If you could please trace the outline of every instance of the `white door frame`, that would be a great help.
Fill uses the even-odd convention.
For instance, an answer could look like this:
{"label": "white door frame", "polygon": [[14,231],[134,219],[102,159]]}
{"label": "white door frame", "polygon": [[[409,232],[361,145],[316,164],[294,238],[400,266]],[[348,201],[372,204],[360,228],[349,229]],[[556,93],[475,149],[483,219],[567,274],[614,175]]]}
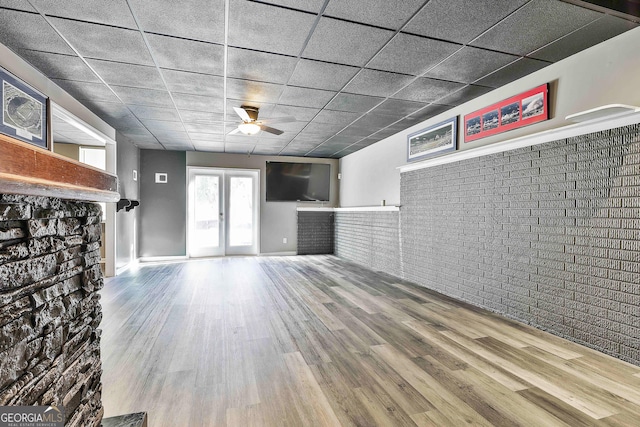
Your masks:
{"label": "white door frame", "polygon": [[[187,257],[239,255],[258,255],[260,252],[260,169],[246,169],[187,166],[187,173]],[[221,222],[221,228],[219,231],[221,246],[220,250],[208,255],[202,255],[192,254],[190,243],[193,226],[192,220],[193,204],[194,203],[192,191],[190,187],[193,177],[198,174],[221,176],[220,196],[219,199],[220,204]],[[247,247],[231,247],[229,244],[229,222],[227,219],[227,211],[229,207],[229,201],[230,193],[229,188],[230,178],[235,177],[254,177],[254,183],[253,187],[254,197],[254,235],[253,237],[254,245]]]}

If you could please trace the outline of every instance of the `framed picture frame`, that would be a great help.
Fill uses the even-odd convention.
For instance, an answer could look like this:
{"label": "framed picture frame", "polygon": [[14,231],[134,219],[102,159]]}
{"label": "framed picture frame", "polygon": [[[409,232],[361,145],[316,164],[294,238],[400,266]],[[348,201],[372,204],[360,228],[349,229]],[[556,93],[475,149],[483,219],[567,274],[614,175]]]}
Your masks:
{"label": "framed picture frame", "polygon": [[457,138],[457,116],[449,119],[407,136],[407,161],[413,161],[428,157],[455,150]]}
{"label": "framed picture frame", "polygon": [[49,148],[48,139],[48,102],[47,97],[2,68],[0,68],[0,86],[2,105],[2,111],[0,123],[0,133],[45,149]]}
{"label": "framed picture frame", "polygon": [[464,142],[468,143],[482,138],[550,119],[549,118],[548,98],[549,88],[548,83],[539,86],[517,95],[464,116]]}

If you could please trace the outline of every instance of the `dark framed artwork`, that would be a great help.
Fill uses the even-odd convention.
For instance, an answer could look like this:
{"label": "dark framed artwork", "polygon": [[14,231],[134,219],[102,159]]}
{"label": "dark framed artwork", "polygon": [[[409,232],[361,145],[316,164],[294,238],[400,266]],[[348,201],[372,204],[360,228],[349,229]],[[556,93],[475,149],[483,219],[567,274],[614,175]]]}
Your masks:
{"label": "dark framed artwork", "polygon": [[456,150],[457,132],[457,116],[422,130],[408,135],[407,148],[407,154],[408,161],[412,161],[423,158],[450,151]]}
{"label": "dark framed artwork", "polygon": [[0,125],[0,133],[4,134],[22,141],[47,149],[48,145],[47,128],[47,97],[31,87],[4,69],[0,68],[0,89],[2,93],[2,119]]}
{"label": "dark framed artwork", "polygon": [[464,139],[465,143],[518,128],[549,119],[548,96],[549,90],[547,83],[530,90],[464,116]]}

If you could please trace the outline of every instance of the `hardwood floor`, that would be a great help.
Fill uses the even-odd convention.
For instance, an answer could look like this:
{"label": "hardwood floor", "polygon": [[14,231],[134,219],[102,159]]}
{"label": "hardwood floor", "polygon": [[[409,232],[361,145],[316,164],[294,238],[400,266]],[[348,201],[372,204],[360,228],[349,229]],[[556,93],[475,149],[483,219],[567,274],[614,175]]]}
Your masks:
{"label": "hardwood floor", "polygon": [[331,256],[273,257],[223,258],[144,267],[107,281],[102,297],[103,402],[108,416],[141,411],[149,412],[149,426],[462,426],[640,426],[640,368],[385,275],[375,273]]}

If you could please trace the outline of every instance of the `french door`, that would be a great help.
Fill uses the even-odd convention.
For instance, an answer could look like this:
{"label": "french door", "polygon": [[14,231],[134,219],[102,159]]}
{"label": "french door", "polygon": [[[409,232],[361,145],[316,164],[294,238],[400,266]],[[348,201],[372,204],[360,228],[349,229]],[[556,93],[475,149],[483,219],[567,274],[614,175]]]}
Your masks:
{"label": "french door", "polygon": [[188,174],[188,249],[189,257],[202,257],[232,255],[249,255],[258,254],[259,196],[259,172],[255,170],[200,168],[190,167]]}

